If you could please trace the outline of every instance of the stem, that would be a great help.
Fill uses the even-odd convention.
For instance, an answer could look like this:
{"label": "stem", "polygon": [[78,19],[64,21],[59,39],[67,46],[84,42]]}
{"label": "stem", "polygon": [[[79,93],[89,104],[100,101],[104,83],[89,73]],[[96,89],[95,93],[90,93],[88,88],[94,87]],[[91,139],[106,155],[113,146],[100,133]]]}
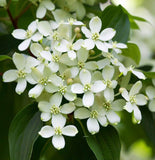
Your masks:
{"label": "stem", "polygon": [[6,10],[8,14],[14,28],[17,29],[17,27],[18,29],[17,24],[12,15],[8,7],[7,6]]}

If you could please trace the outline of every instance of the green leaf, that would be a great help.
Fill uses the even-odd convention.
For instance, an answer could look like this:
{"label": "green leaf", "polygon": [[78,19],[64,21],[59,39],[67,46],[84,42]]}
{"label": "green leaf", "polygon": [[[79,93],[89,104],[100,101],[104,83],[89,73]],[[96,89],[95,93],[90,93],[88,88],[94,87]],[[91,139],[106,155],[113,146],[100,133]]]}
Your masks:
{"label": "green leaf", "polygon": [[101,17],[102,21],[103,29],[109,27],[111,27],[115,29],[116,30],[116,34],[113,40],[117,40],[115,41],[126,43],[128,41],[130,29],[130,24],[128,16],[124,11],[122,6],[121,5],[117,6],[109,5],[111,6],[109,6],[102,12],[102,16]]}
{"label": "green leaf", "polygon": [[94,153],[97,159],[98,160],[120,160],[120,154],[121,146],[119,136],[115,128],[111,126],[107,126],[109,127],[102,127],[98,133],[94,135],[92,135],[86,131],[84,127],[82,127],[88,144],[91,149]]}
{"label": "green leaf", "polygon": [[12,58],[10,56],[4,55],[0,55],[0,61],[6,60],[9,59],[11,60]]}
{"label": "green leaf", "polygon": [[42,126],[42,123],[40,119],[40,114],[37,108],[37,104],[35,103],[34,103],[25,108],[16,115],[11,124],[9,131],[9,144],[10,156],[10,160],[29,160],[31,156],[34,143],[38,137],[38,132]]}
{"label": "green leaf", "polygon": [[146,134],[148,137],[150,141],[154,146],[155,148],[155,135],[154,137],[155,133],[155,118],[154,120],[155,113],[150,112],[148,109],[149,108],[141,108],[142,118],[143,116],[142,121],[142,125]]}
{"label": "green leaf", "polygon": [[147,78],[154,79],[155,79],[155,72],[143,72]]}
{"label": "green leaf", "polygon": [[139,64],[141,57],[140,51],[137,45],[132,43],[127,43],[127,48],[126,49],[122,49],[122,55],[127,56],[125,57],[129,57],[134,60],[137,65]]}

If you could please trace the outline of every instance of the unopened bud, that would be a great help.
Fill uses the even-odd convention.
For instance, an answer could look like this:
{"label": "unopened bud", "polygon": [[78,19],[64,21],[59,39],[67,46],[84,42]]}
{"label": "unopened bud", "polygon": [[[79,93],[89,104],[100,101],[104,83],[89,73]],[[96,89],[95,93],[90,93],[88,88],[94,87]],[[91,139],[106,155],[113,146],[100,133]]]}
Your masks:
{"label": "unopened bud", "polygon": [[77,40],[78,39],[82,38],[82,34],[81,33],[77,33],[76,36]]}
{"label": "unopened bud", "polygon": [[67,85],[71,85],[73,83],[73,79],[69,78],[67,80]]}
{"label": "unopened bud", "polygon": [[123,92],[125,88],[120,88],[119,91],[119,93],[123,93]]}
{"label": "unopened bud", "polygon": [[75,27],[74,32],[76,33],[80,33],[80,31],[81,31],[79,27]]}
{"label": "unopened bud", "polygon": [[94,50],[90,50],[89,53],[89,55],[95,55],[95,51]]}

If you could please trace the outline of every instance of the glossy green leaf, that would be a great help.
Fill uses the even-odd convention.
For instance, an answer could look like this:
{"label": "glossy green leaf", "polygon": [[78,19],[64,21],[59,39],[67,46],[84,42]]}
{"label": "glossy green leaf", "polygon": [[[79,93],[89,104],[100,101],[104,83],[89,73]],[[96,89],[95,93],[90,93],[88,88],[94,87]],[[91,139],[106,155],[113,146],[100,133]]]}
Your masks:
{"label": "glossy green leaf", "polygon": [[34,103],[25,108],[16,115],[11,124],[9,131],[9,144],[10,156],[10,160],[28,160],[30,159],[34,143],[38,137],[38,132],[42,126],[42,123],[40,119],[40,113],[37,108],[37,104],[35,103]]}
{"label": "glossy green leaf", "polygon": [[103,29],[109,27],[111,27],[115,29],[116,30],[116,34],[113,40],[117,40],[115,41],[126,43],[128,41],[129,37],[130,28],[130,24],[128,16],[124,11],[122,6],[121,5],[117,6],[109,5],[111,6],[109,6],[102,12],[102,16],[101,17],[102,21]]}
{"label": "glossy green leaf", "polygon": [[139,49],[137,45],[133,43],[127,43],[127,48],[126,49],[122,49],[122,55],[127,56],[125,57],[129,57],[135,61],[138,66],[139,63],[141,58],[141,54]]}
{"label": "glossy green leaf", "polygon": [[4,55],[0,55],[0,61],[6,60],[9,59],[11,60],[12,58],[10,56]]}
{"label": "glossy green leaf", "polygon": [[107,126],[109,127],[102,127],[99,132],[100,133],[94,134],[96,135],[92,135],[83,127],[82,127],[88,144],[91,149],[94,153],[97,159],[98,160],[120,160],[120,154],[121,146],[119,136],[115,128],[111,126]]}
{"label": "glossy green leaf", "polygon": [[155,113],[150,112],[148,109],[149,108],[143,108],[141,109],[142,117],[143,117],[142,120],[142,125],[146,134],[148,137],[150,141],[154,146],[155,148],[155,135],[154,137],[155,133],[155,118],[154,120]]}

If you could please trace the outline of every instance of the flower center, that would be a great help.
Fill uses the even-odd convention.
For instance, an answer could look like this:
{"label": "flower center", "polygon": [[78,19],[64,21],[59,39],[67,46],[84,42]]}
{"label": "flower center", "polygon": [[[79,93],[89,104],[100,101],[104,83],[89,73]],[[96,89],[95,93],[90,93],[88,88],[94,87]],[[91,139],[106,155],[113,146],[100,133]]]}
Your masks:
{"label": "flower center", "polygon": [[113,47],[113,48],[117,48],[117,42],[116,41],[112,43]]}
{"label": "flower center", "polygon": [[78,66],[80,69],[84,68],[85,64],[84,62],[78,62]]}
{"label": "flower center", "polygon": [[23,70],[19,70],[18,73],[18,78],[25,78],[26,74]]}
{"label": "flower center", "polygon": [[62,131],[60,127],[56,127],[55,130],[55,135],[62,135]]}
{"label": "flower center", "polygon": [[67,87],[65,86],[60,86],[60,87],[58,91],[63,95],[66,93]]}
{"label": "flower center", "polygon": [[106,82],[105,82],[108,88],[112,88],[112,81],[110,80],[106,80]]}
{"label": "flower center", "polygon": [[73,24],[76,20],[72,18],[68,19],[69,24],[72,25],[73,25]]}
{"label": "flower center", "polygon": [[56,61],[58,63],[60,59],[61,58],[57,55],[52,55],[52,57],[55,63]]}
{"label": "flower center", "polygon": [[93,33],[92,36],[92,40],[98,40],[99,38],[99,34],[97,33]]}
{"label": "flower center", "polygon": [[45,86],[47,85],[48,78],[46,77],[42,78],[41,78],[39,82],[41,84]]}
{"label": "flower center", "polygon": [[68,44],[67,47],[69,50],[73,50],[73,44]]}
{"label": "flower center", "polygon": [[94,111],[91,111],[90,116],[92,118],[97,119],[98,113],[96,110],[92,110]]}
{"label": "flower center", "polygon": [[60,108],[54,105],[50,108],[51,113],[54,114],[59,114],[60,112]]}
{"label": "flower center", "polygon": [[26,37],[29,38],[32,36],[33,32],[31,30],[27,30],[26,33]]}
{"label": "flower center", "polygon": [[136,95],[132,96],[130,96],[130,102],[132,103],[136,103]]}
{"label": "flower center", "polygon": [[91,85],[89,84],[85,84],[84,87],[84,91],[86,92],[91,90]]}
{"label": "flower center", "polygon": [[111,103],[109,102],[105,102],[104,101],[103,106],[106,110],[107,111],[111,109]]}
{"label": "flower center", "polygon": [[59,33],[56,31],[54,31],[52,36],[55,41],[57,41],[61,38],[59,38]]}

